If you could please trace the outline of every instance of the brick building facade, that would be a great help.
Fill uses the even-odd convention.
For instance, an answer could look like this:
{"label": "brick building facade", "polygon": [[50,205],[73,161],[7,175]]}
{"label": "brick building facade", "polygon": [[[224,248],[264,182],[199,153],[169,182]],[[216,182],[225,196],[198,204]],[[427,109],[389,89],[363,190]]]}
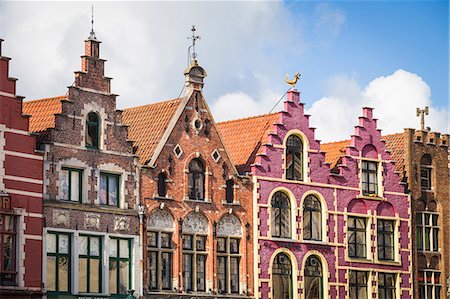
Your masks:
{"label": "brick building facade", "polygon": [[2,56],[1,49],[2,40],[0,40],[0,298],[4,299],[15,298],[40,298],[42,293],[41,281],[42,262],[41,264],[43,215],[42,206],[42,183],[43,154],[37,152],[35,147],[36,143],[35,138],[28,131],[28,117],[22,113],[22,97],[16,95],[16,79],[9,77],[9,58]]}
{"label": "brick building facade", "polygon": [[127,127],[121,123],[121,111],[116,109],[116,95],[112,94],[110,88],[110,78],[104,76],[104,60],[99,57],[100,43],[92,31],[90,36],[85,42],[85,53],[82,57],[82,70],[75,73],[75,81],[65,96],[32,101],[24,103],[24,111],[31,115],[31,130],[37,133],[39,145],[45,152],[44,171],[44,251],[43,255],[44,269],[42,275],[47,298],[126,297],[132,289],[137,296],[141,295],[141,248],[139,212],[139,187],[138,160],[133,151],[133,145],[127,138]]}
{"label": "brick building facade", "polygon": [[[289,299],[306,298],[412,298],[411,227],[410,197],[404,193],[400,178],[382,139],[371,110],[365,107],[349,143],[342,152],[334,153],[333,148],[337,145],[322,146],[314,137],[314,129],[309,127],[309,116],[305,114],[298,90],[289,90],[282,112],[222,123],[219,127],[229,148],[232,159],[238,161],[241,171],[251,170],[254,192],[254,218],[255,260],[254,264],[255,282],[255,293],[257,298]],[[246,140],[247,148],[241,140]]]}
{"label": "brick building facade", "polygon": [[142,165],[141,172],[141,196],[146,209],[145,232],[143,237],[144,251],[144,291],[146,298],[229,298],[246,298],[252,296],[253,291],[252,264],[253,258],[251,201],[252,197],[251,181],[239,175],[230,159],[202,93],[206,71],[193,60],[190,66],[185,71],[186,95],[180,98],[172,100],[124,110],[124,121],[129,127],[129,138],[133,140]]}

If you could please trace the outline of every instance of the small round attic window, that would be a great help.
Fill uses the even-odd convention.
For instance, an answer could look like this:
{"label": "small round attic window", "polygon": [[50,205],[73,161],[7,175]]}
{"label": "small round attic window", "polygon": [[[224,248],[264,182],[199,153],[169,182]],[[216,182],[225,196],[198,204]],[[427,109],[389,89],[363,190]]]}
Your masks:
{"label": "small round attic window", "polygon": [[203,125],[202,121],[199,119],[195,119],[193,124],[195,129],[198,131],[200,131]]}

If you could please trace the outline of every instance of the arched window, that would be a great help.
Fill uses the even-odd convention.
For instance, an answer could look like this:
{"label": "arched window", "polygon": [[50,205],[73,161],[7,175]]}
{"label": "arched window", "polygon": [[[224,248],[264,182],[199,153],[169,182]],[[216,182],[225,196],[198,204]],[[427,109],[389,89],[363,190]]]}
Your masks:
{"label": "arched window", "polygon": [[313,240],[322,241],[322,224],[321,205],[319,199],[312,195],[310,195],[305,198],[303,206],[303,239],[308,240]]}
{"label": "arched window", "polygon": [[304,270],[304,274],[305,288],[304,286],[305,294],[305,299],[323,299],[323,274],[322,265],[319,258],[315,255],[311,255],[306,261]]}
{"label": "arched window", "polygon": [[231,179],[226,181],[226,203],[233,203],[234,201],[234,181]]}
{"label": "arched window", "polygon": [[288,256],[283,253],[279,253],[275,258],[272,268],[272,290],[273,294],[272,298],[283,299],[291,299],[293,291],[292,288],[292,267],[291,262]]}
{"label": "arched window", "polygon": [[91,112],[90,112],[87,117],[86,122],[86,130],[85,134],[86,144],[87,147],[95,148],[99,149],[99,135],[100,131],[99,129],[100,125],[100,121],[97,113]]}
{"label": "arched window", "polygon": [[303,181],[303,144],[301,140],[298,136],[292,135],[288,137],[286,144],[286,178],[292,180],[296,180]]}
{"label": "arched window", "polygon": [[291,217],[290,202],[288,196],[284,193],[278,190],[273,196],[271,201],[272,211],[272,237],[289,238],[291,237],[290,227],[291,225]]}
{"label": "arched window", "polygon": [[167,187],[166,182],[167,176],[164,172],[160,172],[158,176],[158,196],[161,197],[166,197],[167,191]]}
{"label": "arched window", "polygon": [[189,170],[188,177],[188,195],[189,199],[200,200],[204,200],[205,182],[205,172],[203,164],[201,160],[194,158],[190,163],[188,169]]}
{"label": "arched window", "polygon": [[431,178],[432,166],[432,161],[431,157],[427,154],[421,158],[420,167],[421,188],[424,190],[431,190],[432,182]]}

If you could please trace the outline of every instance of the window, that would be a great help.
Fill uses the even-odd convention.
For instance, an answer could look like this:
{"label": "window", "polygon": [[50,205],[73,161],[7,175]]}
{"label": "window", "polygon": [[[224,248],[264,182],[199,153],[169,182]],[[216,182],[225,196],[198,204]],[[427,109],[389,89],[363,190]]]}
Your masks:
{"label": "window", "polygon": [[203,163],[199,159],[195,158],[190,163],[188,169],[189,170],[188,177],[188,195],[189,199],[198,200],[204,200],[205,182],[205,173]]}
{"label": "window", "polygon": [[419,291],[419,298],[424,299],[441,299],[442,286],[440,283],[440,277],[441,273],[439,271],[427,270],[422,270],[424,271],[419,271],[418,275]]}
{"label": "window", "polygon": [[86,142],[86,147],[99,149],[99,135],[100,131],[99,129],[100,123],[99,118],[97,113],[91,112],[90,112],[87,117],[86,124],[86,132],[85,136]]}
{"label": "window", "polygon": [[377,195],[378,191],[378,184],[377,180],[378,164],[377,162],[362,161],[362,191],[364,195]]}
{"label": "window", "polygon": [[314,196],[310,195],[305,198],[303,206],[303,240],[313,240],[322,241],[322,227],[321,206],[320,201]]}
{"label": "window", "polygon": [[428,155],[424,155],[421,159],[420,171],[421,185],[422,190],[431,190],[432,181],[431,180],[432,164],[432,160],[430,156]]}
{"label": "window", "polygon": [[381,260],[394,261],[394,221],[390,220],[378,219],[377,222],[377,237],[378,255],[378,259]]}
{"label": "window", "polygon": [[172,234],[165,232],[148,232],[148,252],[149,262],[148,266],[149,280],[148,284],[150,290],[171,290],[172,270],[172,257],[173,253],[172,238]]}
{"label": "window", "polygon": [[70,287],[71,267],[71,243],[70,241],[71,237],[69,234],[56,232],[48,232],[46,241],[47,243],[46,281],[46,289],[50,292],[55,292],[66,293],[70,292],[71,286]]}
{"label": "window", "polygon": [[80,235],[78,239],[79,250],[78,269],[78,288],[80,293],[102,293],[102,245],[100,237],[94,236]]}
{"label": "window", "polygon": [[206,245],[207,237],[198,235],[188,235],[184,234],[182,243],[183,249],[183,285],[185,291],[206,291],[206,257],[207,259]]}
{"label": "window", "polygon": [[100,178],[100,192],[99,201],[100,205],[104,205],[119,206],[119,181],[120,175],[105,173],[101,173]]}
{"label": "window", "polygon": [[422,211],[424,212],[417,212],[416,217],[416,242],[418,250],[429,251],[439,251],[439,235],[438,214],[430,212]]}
{"label": "window", "polygon": [[167,186],[166,184],[167,176],[164,172],[160,172],[158,176],[158,196],[161,197],[166,197],[167,191]]}
{"label": "window", "polygon": [[367,254],[366,253],[366,219],[361,217],[357,217],[350,216],[348,219],[348,251],[349,257],[358,258],[366,258]]}
{"label": "window", "polygon": [[368,273],[367,272],[357,271],[350,271],[349,274],[349,285],[350,289],[349,294],[350,294],[349,298],[356,299],[367,299],[368,297],[367,284],[368,277]]}
{"label": "window", "polygon": [[273,195],[271,203],[272,207],[272,237],[287,238],[291,237],[290,227],[291,223],[291,212],[289,198],[285,193],[278,191]]}
{"label": "window", "polygon": [[231,179],[226,181],[226,203],[232,204],[234,201],[234,181]]}
{"label": "window", "polygon": [[218,288],[219,293],[239,293],[239,260],[240,262],[239,247],[240,239],[236,238],[224,237],[218,237],[217,240],[217,266]]}
{"label": "window", "polygon": [[293,291],[292,282],[292,266],[289,257],[283,253],[279,253],[275,258],[272,267],[272,284],[273,284],[272,288],[273,294],[272,298],[283,299],[291,299]]}
{"label": "window", "polygon": [[323,299],[323,274],[322,265],[319,258],[316,256],[310,256],[306,261],[305,265],[304,274],[305,286],[304,290],[305,294],[305,299]]}
{"label": "window", "polygon": [[131,288],[131,240],[129,239],[110,238],[109,243],[109,290],[110,294],[115,295],[122,295],[124,298],[127,294],[127,293]]}
{"label": "window", "polygon": [[16,230],[15,219],[13,215],[0,214],[0,286],[14,286],[16,283],[16,266],[15,262],[16,258]]}
{"label": "window", "polygon": [[61,171],[61,182],[62,196],[62,200],[76,202],[82,202],[82,177],[83,171],[79,169],[64,168],[63,167]]}
{"label": "window", "polygon": [[286,144],[286,178],[292,180],[299,180],[299,181],[303,180],[303,144],[300,138],[294,135],[288,137]]}
{"label": "window", "polygon": [[396,297],[396,274],[390,273],[378,273],[378,299],[395,299]]}

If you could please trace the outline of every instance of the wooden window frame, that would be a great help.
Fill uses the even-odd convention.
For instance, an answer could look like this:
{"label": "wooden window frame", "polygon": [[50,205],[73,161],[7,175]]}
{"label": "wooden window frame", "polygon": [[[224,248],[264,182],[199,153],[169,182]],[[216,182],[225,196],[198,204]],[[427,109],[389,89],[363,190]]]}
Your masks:
{"label": "wooden window frame", "polygon": [[[395,261],[395,247],[396,249],[395,240],[395,232],[396,228],[395,224],[395,220],[386,219],[379,218],[377,221],[377,249],[378,259],[384,261]],[[386,257],[386,248],[391,247],[391,253],[392,257]],[[391,240],[391,246],[386,245],[385,238],[387,235]],[[392,231],[386,231],[387,223],[391,223],[392,227]],[[380,223],[382,223],[382,227],[380,230]]]}
{"label": "wooden window frame", "polygon": [[[416,214],[416,246],[419,251],[434,252],[439,252],[439,214],[435,212],[425,211],[417,211]],[[433,224],[433,218],[436,217],[436,222],[437,223]],[[427,237],[428,239],[429,249],[427,249]],[[428,214],[428,222],[426,221]],[[437,248],[434,248],[436,244]]]}
{"label": "wooden window frame", "polygon": [[[347,221],[347,231],[348,235],[347,238],[348,249],[347,247],[348,255],[351,258],[362,259],[367,259],[367,220],[365,217],[353,216],[348,216]],[[360,256],[357,254],[358,250],[357,251],[358,245],[363,245],[364,247],[364,256]],[[359,243],[358,240],[358,232],[364,232],[364,243]],[[364,228],[358,228],[356,227],[356,223],[358,219],[364,220]],[[355,245],[354,246],[355,255],[351,255],[349,250],[350,244]],[[353,232],[355,235],[354,242],[350,243],[350,234]],[[351,221],[353,222],[353,227],[349,226]]]}
{"label": "wooden window frame", "polygon": [[[398,298],[396,297],[397,293],[397,286],[396,288],[397,282],[397,274],[395,273],[390,273],[378,272],[378,298]],[[386,280],[388,276],[392,276],[394,281],[394,282],[393,286],[389,286],[386,284]],[[391,296],[393,292],[393,296],[389,297],[388,295],[391,294]],[[384,297],[381,296],[382,293]]]}
{"label": "wooden window frame", "polygon": [[[219,258],[225,258],[225,290],[223,291],[219,289],[219,280],[218,274],[217,276],[217,280],[218,290],[219,294],[239,294],[240,292],[239,281],[240,277],[239,275],[239,271],[241,256],[239,249],[241,238],[231,237],[217,237],[217,267],[218,267],[219,263]],[[231,259],[237,259],[238,274],[237,275],[237,290],[232,290],[232,282],[233,280],[231,272]],[[231,240],[237,241],[237,251],[232,253],[231,249]],[[225,246],[225,250],[220,250],[218,245],[219,239],[223,239]],[[218,268],[216,274],[219,273]]]}
{"label": "wooden window frame", "polygon": [[[77,202],[82,203],[83,193],[83,170],[69,167],[62,167],[61,170],[64,171],[68,171],[68,182],[69,186],[68,187],[68,199],[62,199],[63,201],[68,202]],[[72,196],[72,172],[78,172],[79,182],[78,190],[79,194],[78,198],[79,197],[77,201],[73,201],[71,200]]]}
{"label": "wooden window frame", "polygon": [[[120,200],[121,202],[120,193],[120,182],[121,176],[120,174],[116,174],[105,172],[100,172],[100,180],[99,185],[100,183],[99,189],[101,192],[101,184],[102,176],[104,176],[107,178],[106,181],[106,204],[102,203],[100,203],[100,194],[99,197],[99,201],[100,205],[107,206],[113,206],[120,207]],[[110,204],[109,187],[109,178],[111,177],[115,178],[117,185],[117,202],[114,206]]]}
{"label": "wooden window frame", "polygon": [[[124,298],[128,296],[128,292],[132,287],[132,250],[131,239],[116,237],[110,237],[110,240],[116,240],[117,252],[117,256],[115,257],[109,255],[108,266],[112,262],[116,263],[116,270],[117,268],[116,277],[116,285],[117,291],[120,291],[120,262],[128,262],[128,269],[129,267],[128,276],[128,282],[129,288],[126,293],[111,293],[109,289],[111,297],[115,297]],[[122,240],[127,241],[128,245],[128,258],[120,258],[120,241]],[[110,268],[107,275],[111,275],[109,274]],[[108,245],[111,246],[111,244]]]}
{"label": "wooden window frame", "polygon": [[[207,249],[208,236],[204,234],[182,234],[182,267],[183,278],[182,285],[184,290],[188,292],[192,291],[193,292],[206,292],[207,264],[206,266],[208,254]],[[204,266],[205,264],[204,273],[204,290],[198,289],[197,286],[197,274],[198,276],[197,261],[199,256],[204,256]],[[191,264],[191,268],[189,272],[191,273],[191,289],[188,289],[185,285],[185,277],[184,273],[187,272],[184,266],[184,256],[190,256]],[[205,250],[197,250],[197,238],[205,238]],[[184,246],[184,236],[191,236],[191,245],[189,249]]]}
{"label": "wooden window frame", "polygon": [[[147,253],[149,256],[151,252],[156,253],[157,257],[156,264],[156,271],[157,275],[156,282],[156,288],[151,288],[150,275],[150,259],[149,257],[148,270],[148,279],[147,283],[149,292],[159,291],[166,290],[172,290],[173,259],[175,250],[172,241],[173,234],[172,232],[158,231],[148,231],[147,235],[156,234],[156,246],[151,246],[148,241],[147,246]],[[168,287],[164,288],[162,284],[163,279],[162,270],[162,262],[161,264],[163,254],[170,254],[170,268],[169,266],[170,271],[168,279],[169,285]],[[162,234],[166,234],[170,235],[170,243],[169,247],[162,246],[161,237]]]}
{"label": "wooden window frame", "polygon": [[[358,290],[364,288],[366,293],[365,297],[362,298],[367,299],[369,298],[369,272],[365,271],[361,271],[351,270],[349,272],[349,295],[353,294],[352,293],[352,288],[356,288],[356,297],[352,298],[353,299],[361,299],[358,294],[359,294]],[[365,277],[365,284],[362,284],[358,282],[359,278],[359,275],[364,275]],[[352,279],[350,275],[355,274],[355,283],[352,283]]]}
{"label": "wooden window frame", "polygon": [[[440,299],[442,295],[445,295],[445,291],[441,283],[441,278],[442,274],[441,271],[430,269],[422,269],[424,270],[419,270],[418,277],[419,294],[420,298],[433,299]],[[428,283],[427,278],[430,277],[430,281]],[[429,294],[429,290],[431,287],[431,294]],[[436,274],[438,276],[436,279]]]}
{"label": "wooden window frame", "polygon": [[[87,265],[86,272],[87,270],[86,280],[86,284],[87,292],[78,292],[83,293],[102,293],[103,287],[102,280],[103,282],[103,263],[102,252],[103,248],[102,243],[103,238],[100,236],[81,234],[78,236],[87,238],[87,254],[78,254],[78,263],[82,259],[87,259]],[[99,260],[99,276],[98,280],[99,280],[98,292],[92,292],[90,286],[90,278],[91,274],[90,269],[90,260]],[[99,242],[99,255],[97,256],[90,254],[91,238],[97,238]],[[80,273],[78,271],[78,276]],[[79,275],[78,278],[79,280]]]}
{"label": "wooden window frame", "polygon": [[[362,160],[361,163],[361,175],[362,191],[363,195],[368,196],[378,196],[379,190],[378,180],[379,174],[378,175],[379,167],[379,162],[372,161],[366,160]],[[371,174],[375,174],[375,181],[370,181],[370,176]],[[376,170],[370,169],[370,165],[374,165]],[[370,191],[370,187],[373,186],[374,188],[374,192]]]}
{"label": "wooden window frame", "polygon": [[[46,251],[46,258],[48,259],[49,256],[55,256],[55,291],[46,290],[49,294],[71,294],[72,274],[72,234],[63,232],[53,231],[48,231],[47,234],[48,235],[52,234],[55,235],[55,251],[54,253]],[[68,286],[68,291],[59,291],[59,273],[58,269],[59,263],[59,259],[62,257],[66,257],[68,266],[68,280],[67,284]],[[59,239],[62,234],[68,237],[68,253],[59,253]]]}

